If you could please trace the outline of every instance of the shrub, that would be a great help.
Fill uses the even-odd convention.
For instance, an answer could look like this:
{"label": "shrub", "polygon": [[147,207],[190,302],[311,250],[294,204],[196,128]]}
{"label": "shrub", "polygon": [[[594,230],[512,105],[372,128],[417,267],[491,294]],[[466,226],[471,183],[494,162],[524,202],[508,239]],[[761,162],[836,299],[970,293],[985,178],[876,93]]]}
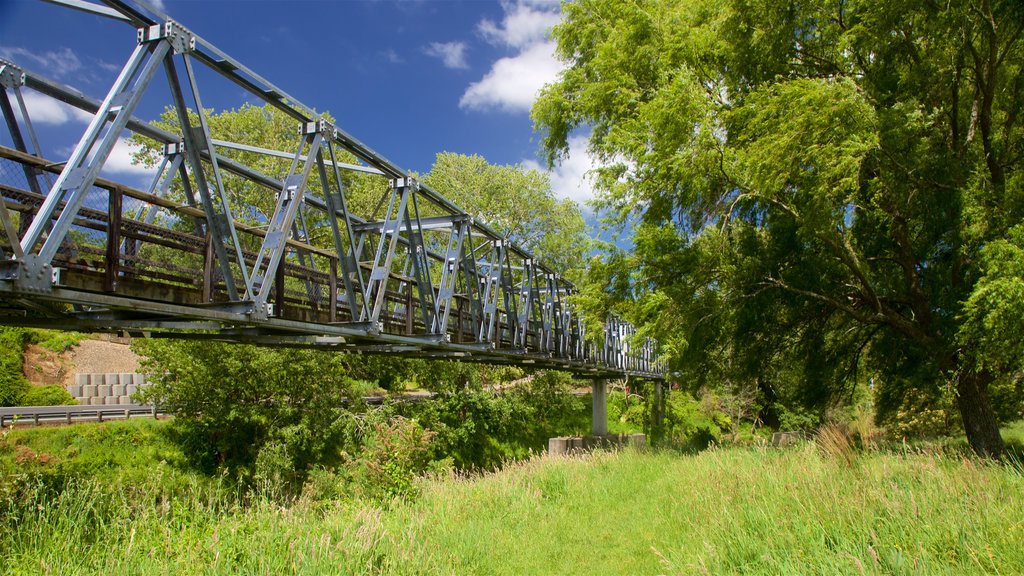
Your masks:
{"label": "shrub", "polygon": [[32,329],[27,332],[29,342],[36,344],[53,352],[60,353],[78,345],[85,337],[83,334],[75,332],[56,330]]}
{"label": "shrub", "polygon": [[685,391],[671,391],[666,395],[663,439],[669,444],[678,447],[694,449],[703,449],[721,440],[723,428],[729,425],[729,417],[715,408],[715,404],[708,399],[698,400]]}
{"label": "shrub", "polygon": [[27,392],[22,398],[21,405],[26,406],[46,406],[75,405],[77,402],[68,391],[59,385],[44,385],[42,386],[30,386]]}
{"label": "shrub", "polygon": [[379,500],[388,501],[396,497],[403,498],[416,495],[415,478],[426,471],[430,462],[430,444],[436,433],[425,429],[416,420],[396,416],[385,421],[374,423],[357,458],[348,464],[359,467],[361,475],[360,486],[365,493]]}
{"label": "shrub", "polygon": [[16,406],[21,405],[25,394],[29,391],[30,386],[23,373],[23,349],[27,338],[25,329],[10,327],[0,327],[0,406]]}
{"label": "shrub", "polygon": [[[133,346],[142,356],[143,369],[158,376],[140,395],[144,401],[158,404],[175,413],[174,438],[197,466],[208,473],[222,467],[244,478],[251,478],[261,453],[266,461],[287,457],[298,482],[312,466],[336,464],[348,425],[341,403],[357,386],[348,376],[339,355],[320,351],[262,348],[257,346],[194,341],[136,340]],[[269,479],[264,468],[261,481]]]}

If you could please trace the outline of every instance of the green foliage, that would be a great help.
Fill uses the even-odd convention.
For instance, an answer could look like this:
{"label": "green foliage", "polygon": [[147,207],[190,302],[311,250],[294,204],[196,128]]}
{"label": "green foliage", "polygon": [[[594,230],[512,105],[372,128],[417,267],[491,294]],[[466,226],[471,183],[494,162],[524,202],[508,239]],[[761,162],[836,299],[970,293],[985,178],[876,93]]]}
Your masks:
{"label": "green foliage", "polygon": [[64,352],[78,345],[85,337],[83,334],[71,331],[36,329],[32,329],[27,331],[28,342],[39,345],[53,352],[59,353]]}
{"label": "green foliage", "polygon": [[348,423],[340,404],[356,384],[347,376],[339,354],[293,349],[274,349],[199,341],[137,340],[132,344],[142,356],[142,368],[155,376],[153,383],[142,392],[143,401],[155,403],[175,413],[174,432],[186,453],[200,469],[210,472],[222,467],[239,474],[249,475],[265,449],[264,460],[287,464],[297,481],[314,465],[335,462]]}
{"label": "green foliage", "polygon": [[[546,370],[499,393],[477,387],[439,391],[432,401],[415,404],[401,404],[390,407],[398,414],[412,419],[435,434],[431,442],[431,459],[439,461],[448,460],[457,470],[494,470],[505,462],[519,459],[544,450],[550,437],[583,433],[589,430],[589,406],[581,399],[570,394],[571,379],[568,374]],[[452,366],[477,367],[470,364]]]}
{"label": "green foliage", "polygon": [[388,502],[395,498],[408,498],[417,495],[415,479],[426,471],[431,463],[430,443],[435,433],[427,430],[415,420],[397,416],[384,421],[372,422],[372,428],[359,452],[347,465],[355,468],[363,493],[376,500]]}
{"label": "green foliage", "polygon": [[972,370],[993,374],[994,378],[990,391],[1001,423],[1024,418],[1024,389],[1021,384],[1024,371],[1024,343],[1019,336],[1024,333],[1024,245],[1024,226],[1018,225],[1010,229],[1005,239],[994,240],[981,250],[981,276],[965,304],[962,314],[963,320],[958,333],[958,340],[973,364]]}
{"label": "green foliage", "polygon": [[547,173],[527,169],[520,166],[501,166],[488,164],[484,158],[478,155],[468,156],[445,152],[437,155],[434,165],[424,179],[425,183],[469,213],[481,219],[500,234],[507,236],[533,254],[542,262],[563,274],[581,266],[590,246],[585,223],[579,208],[573,201],[555,198]]}
{"label": "green foliage", "polygon": [[25,395],[29,392],[30,386],[23,373],[23,350],[27,337],[25,330],[19,328],[0,326],[0,406],[17,406],[21,404]]}
{"label": "green foliage", "polygon": [[40,386],[30,386],[28,390],[23,396],[21,400],[21,405],[26,406],[45,406],[74,405],[78,403],[71,394],[61,385],[44,385]]}
{"label": "green foliage", "polygon": [[671,391],[666,395],[664,423],[665,430],[663,436],[668,445],[699,450],[705,449],[711,444],[721,442],[724,430],[729,426],[728,416],[717,408],[707,395],[702,399],[696,399],[687,392]]}
{"label": "green foliage", "polygon": [[615,224],[635,222],[634,252],[603,255],[579,300],[598,318],[613,308],[659,338],[675,371],[696,390],[709,385],[776,391],[768,403],[792,401],[779,409],[823,416],[834,405],[848,403],[867,370],[879,377],[879,411],[896,415],[904,405],[939,398],[933,391],[952,385],[974,449],[990,455],[1000,452],[996,413],[1007,419],[1019,413],[1020,315],[1019,232],[1012,232],[1024,216],[1024,129],[1018,112],[1024,99],[1024,10],[1019,2],[1006,1],[936,6],[877,1],[794,3],[781,0],[641,0],[637,2],[585,0],[566,4],[554,37],[567,70],[542,92],[532,112],[550,163],[563,157],[574,129],[590,129],[589,151],[605,163],[597,172],[599,203]]}

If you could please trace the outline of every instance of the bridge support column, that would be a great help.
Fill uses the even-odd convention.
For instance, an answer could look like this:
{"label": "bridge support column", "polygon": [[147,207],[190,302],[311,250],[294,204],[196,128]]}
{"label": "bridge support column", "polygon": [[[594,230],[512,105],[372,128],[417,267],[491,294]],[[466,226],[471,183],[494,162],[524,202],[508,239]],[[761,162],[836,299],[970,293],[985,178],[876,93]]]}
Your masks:
{"label": "bridge support column", "polygon": [[653,408],[654,412],[653,417],[653,422],[656,429],[662,425],[664,418],[664,401],[663,380],[655,380],[654,385],[654,404]]}
{"label": "bridge support column", "polygon": [[606,436],[608,432],[607,405],[607,380],[596,379],[592,381],[592,436]]}

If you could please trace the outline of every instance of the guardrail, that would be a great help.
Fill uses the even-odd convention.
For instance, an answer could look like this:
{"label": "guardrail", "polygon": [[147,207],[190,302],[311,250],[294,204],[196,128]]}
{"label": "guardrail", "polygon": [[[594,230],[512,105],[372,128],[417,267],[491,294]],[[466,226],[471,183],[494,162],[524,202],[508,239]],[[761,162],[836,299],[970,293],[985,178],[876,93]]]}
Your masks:
{"label": "guardrail", "polygon": [[51,423],[70,424],[74,422],[101,421],[115,419],[127,419],[133,416],[148,416],[156,418],[164,414],[154,405],[119,404],[102,406],[79,405],[46,406],[24,407],[12,407],[0,408],[0,428],[9,425],[24,422],[30,422],[37,426],[43,423]]}
{"label": "guardrail", "polygon": [[[154,405],[118,404],[101,406],[95,405],[71,405],[24,407],[0,407],[0,428],[10,425],[31,423],[37,426],[44,423],[55,424],[71,424],[77,422],[101,422],[108,420],[128,419],[134,416],[147,416],[155,418],[173,415],[160,410]],[[363,397],[363,401],[372,406],[380,406],[389,399],[400,402],[419,402],[432,400],[437,394],[428,392],[412,392],[393,396],[379,395],[371,395]],[[577,396],[585,396],[590,393],[572,392]]]}

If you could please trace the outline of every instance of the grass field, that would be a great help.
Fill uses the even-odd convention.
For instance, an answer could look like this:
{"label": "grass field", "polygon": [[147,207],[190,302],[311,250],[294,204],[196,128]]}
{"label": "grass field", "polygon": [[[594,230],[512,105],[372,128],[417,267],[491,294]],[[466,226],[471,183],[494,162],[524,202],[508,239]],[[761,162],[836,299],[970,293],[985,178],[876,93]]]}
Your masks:
{"label": "grass field", "polygon": [[[172,446],[160,440],[160,423],[140,422],[85,426],[73,435],[67,429],[14,431],[0,443],[0,468],[5,472],[0,491],[0,556],[5,574],[145,573],[236,574],[1024,574],[1024,477],[1019,466],[980,463],[951,456],[917,453],[827,454],[811,444],[784,450],[761,448],[715,449],[694,455],[631,451],[567,458],[537,458],[486,476],[422,479],[418,498],[382,506],[345,495],[331,472],[313,476],[306,495],[288,507],[233,493],[224,480],[197,475],[179,467]],[[46,472],[17,477],[12,470],[49,468]]]}

